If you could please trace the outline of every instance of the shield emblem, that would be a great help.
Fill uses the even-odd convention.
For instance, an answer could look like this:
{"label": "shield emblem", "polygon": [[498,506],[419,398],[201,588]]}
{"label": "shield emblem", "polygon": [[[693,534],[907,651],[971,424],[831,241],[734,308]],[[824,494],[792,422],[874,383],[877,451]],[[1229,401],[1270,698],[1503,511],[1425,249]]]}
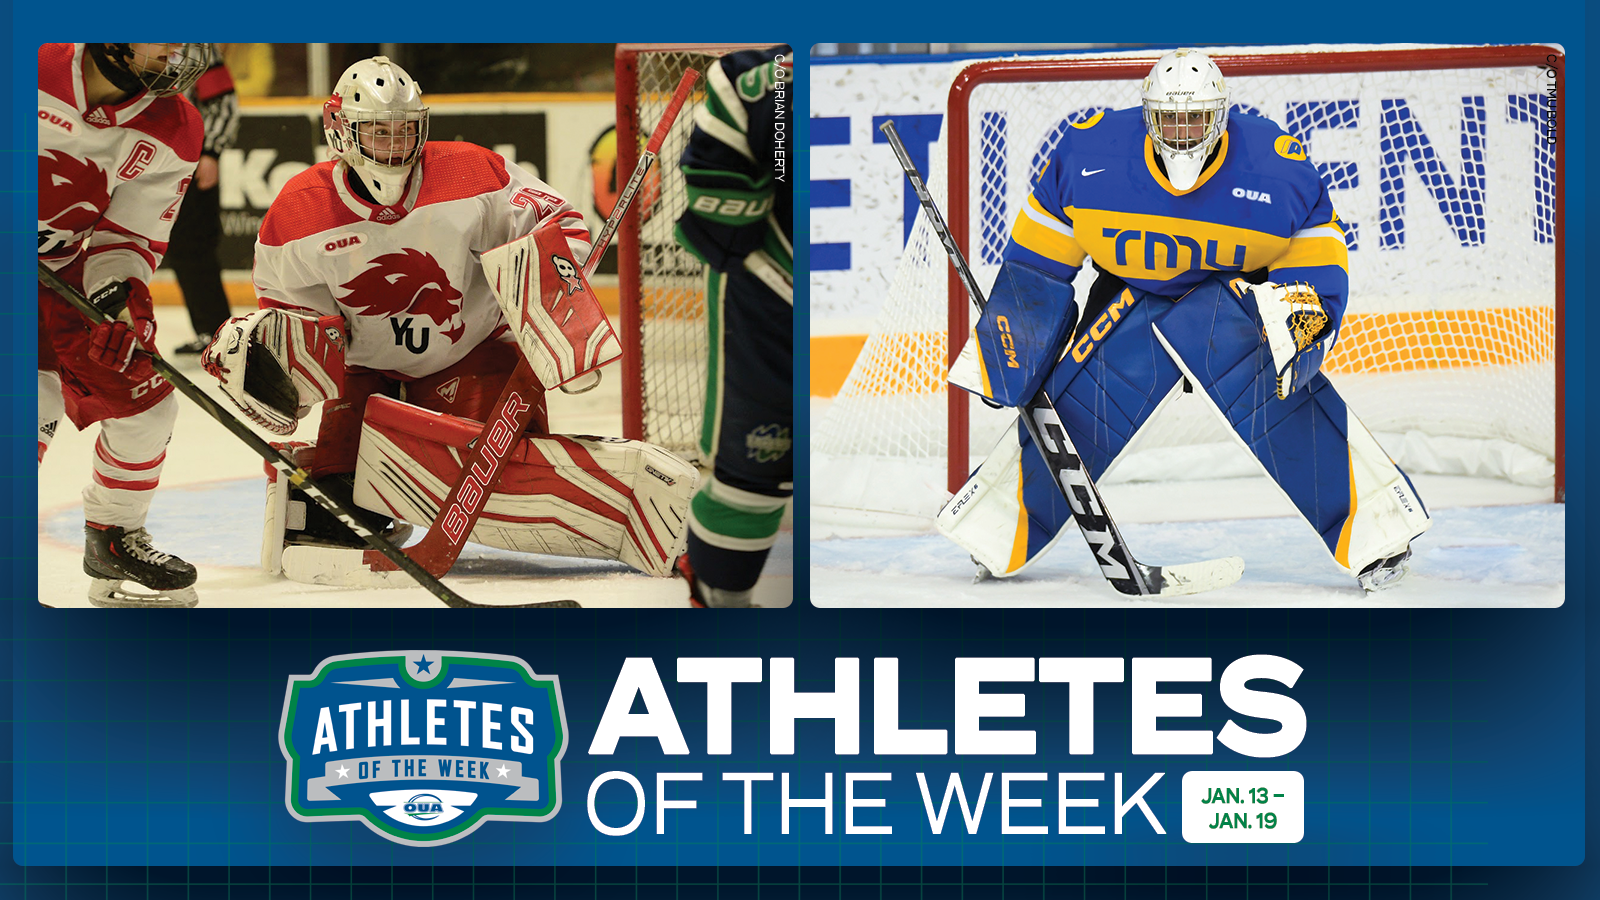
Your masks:
{"label": "shield emblem", "polygon": [[280,730],[280,747],[287,764],[286,806],[300,821],[359,821],[387,840],[414,846],[440,845],[464,838],[486,821],[546,821],[558,813],[561,802],[561,761],[567,745],[567,730],[558,677],[536,674],[526,662],[516,657],[443,651],[396,651],[331,657],[322,661],[310,675],[289,677]]}

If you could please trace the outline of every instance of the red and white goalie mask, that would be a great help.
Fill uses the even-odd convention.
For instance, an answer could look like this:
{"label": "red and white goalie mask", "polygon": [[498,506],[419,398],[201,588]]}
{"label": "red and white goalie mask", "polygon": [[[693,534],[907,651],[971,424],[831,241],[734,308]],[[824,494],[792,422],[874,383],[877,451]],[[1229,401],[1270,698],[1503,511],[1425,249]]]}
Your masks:
{"label": "red and white goalie mask", "polygon": [[422,103],[420,86],[400,67],[383,55],[353,64],[342,74],[323,110],[324,135],[331,152],[348,167],[351,177],[358,179],[377,202],[384,205],[396,204],[404,196],[412,170],[420,158],[428,135],[428,108]]}

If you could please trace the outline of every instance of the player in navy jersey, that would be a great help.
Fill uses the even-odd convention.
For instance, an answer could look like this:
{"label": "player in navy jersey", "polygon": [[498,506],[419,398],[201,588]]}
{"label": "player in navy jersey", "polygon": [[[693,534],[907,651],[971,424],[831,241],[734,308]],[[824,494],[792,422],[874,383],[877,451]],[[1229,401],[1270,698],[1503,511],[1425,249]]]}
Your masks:
{"label": "player in navy jersey", "polygon": [[[1229,111],[1225,79],[1214,63],[1198,50],[1176,50],[1160,58],[1144,82],[1142,107],[1101,113],[1065,131],[1016,220],[989,306],[951,374],[951,382],[1006,405],[1022,405],[1041,385],[1049,391],[1093,478],[1104,472],[1165,399],[1188,382],[1216,409],[1321,537],[1333,558],[1369,590],[1390,586],[1403,577],[1411,541],[1431,524],[1413,487],[1317,370],[1335,341],[1348,298],[1348,261],[1344,230],[1323,182],[1301,143],[1269,119]],[[1052,543],[1071,514],[1020,426],[972,477],[990,487],[988,506],[973,516],[971,504],[941,513],[938,526],[996,575],[1016,574]],[[1017,330],[1071,335],[1030,352],[1018,353]],[[1098,276],[1081,304],[1070,282],[1088,260]]]}
{"label": "player in navy jersey", "polygon": [[792,414],[792,350],[793,306],[792,188],[787,179],[787,114],[791,101],[792,49],[780,46],[728,54],[707,72],[707,101],[695,112],[696,127],[680,163],[688,186],[688,208],[677,223],[676,240],[706,263],[709,334],[708,399],[699,447],[714,469],[692,502],[687,553],[679,567],[690,583],[692,602],[701,607],[748,607],[793,491]]}

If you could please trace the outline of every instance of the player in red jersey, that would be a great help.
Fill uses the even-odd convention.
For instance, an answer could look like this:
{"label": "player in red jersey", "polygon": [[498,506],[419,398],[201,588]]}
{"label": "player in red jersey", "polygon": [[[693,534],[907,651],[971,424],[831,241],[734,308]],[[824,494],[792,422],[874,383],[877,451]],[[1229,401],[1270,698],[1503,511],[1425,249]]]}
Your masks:
{"label": "player in red jersey", "polygon": [[[223,325],[202,360],[246,416],[274,433],[289,435],[314,404],[327,401],[314,447],[299,450],[317,484],[374,511],[374,526],[391,516],[429,523],[457,475],[461,453],[437,452],[447,426],[386,431],[374,422],[423,421],[422,409],[480,423],[488,418],[520,355],[479,257],[543,228],[559,246],[567,268],[590,252],[589,233],[581,215],[548,184],[474,143],[428,141],[428,110],[411,75],[384,56],[352,64],[324,108],[324,132],[335,159],[305,171],[286,184],[263,220],[256,248],[254,282],[261,310]],[[653,574],[669,574],[672,556],[654,558],[682,545],[688,493],[696,479],[694,469],[659,448],[633,441],[591,446],[559,436],[512,450],[508,458],[535,471],[506,474],[500,484],[521,494],[493,497],[471,539],[511,549],[621,559]],[[352,532],[308,503],[304,529],[289,527],[286,541],[360,546]],[[284,518],[298,525],[300,505],[281,515],[282,498],[270,496],[263,563],[299,579],[281,554]],[[543,388],[535,387],[529,435],[549,434]],[[382,416],[369,415],[370,399],[381,396],[405,401]],[[640,499],[658,490],[655,513]]]}
{"label": "player in red jersey", "polygon": [[194,606],[196,570],[183,560],[154,549],[144,525],[177,412],[173,391],[138,348],[153,346],[155,327],[148,283],[166,248],[166,241],[199,156],[203,129],[197,111],[181,95],[206,69],[208,58],[203,44],[43,44],[39,50],[38,253],[41,261],[117,319],[95,326],[48,288],[39,288],[39,464],[64,413],[79,430],[100,423],[91,482],[83,491],[86,531],[85,572],[91,576],[90,601],[98,606]]}

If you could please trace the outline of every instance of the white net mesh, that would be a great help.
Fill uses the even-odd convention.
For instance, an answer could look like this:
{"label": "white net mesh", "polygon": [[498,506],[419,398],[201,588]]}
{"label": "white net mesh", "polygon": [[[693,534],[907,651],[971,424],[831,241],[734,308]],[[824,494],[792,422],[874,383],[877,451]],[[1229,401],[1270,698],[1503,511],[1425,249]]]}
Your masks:
{"label": "white net mesh", "polygon": [[[635,202],[641,218],[639,237],[639,292],[636,298],[622,297],[622,303],[636,303],[639,317],[641,384],[630,389],[640,390],[643,419],[643,438],[690,458],[697,458],[705,391],[707,346],[703,264],[673,240],[673,227],[685,208],[687,194],[678,162],[693,130],[693,108],[705,100],[703,77],[669,133],[655,166]],[[702,73],[728,49],[706,50],[668,49],[637,53],[637,87],[633,99],[638,125],[636,134],[619,133],[619,140],[633,140],[641,153],[686,69],[693,68]],[[632,173],[618,172],[619,180]]]}
{"label": "white net mesh", "polygon": [[[813,427],[812,504],[916,516],[931,516],[943,498],[947,452],[947,397],[945,381],[949,345],[945,296],[947,255],[925,215],[918,215],[891,283],[885,306],[831,409]],[[940,143],[930,155],[929,188],[941,210],[947,208],[946,156]]]}
{"label": "white net mesh", "polygon": [[[1351,298],[1336,346],[1322,366],[1353,409],[1402,465],[1417,471],[1491,475],[1531,484],[1551,484],[1555,457],[1556,149],[1542,133],[1550,81],[1544,68],[1529,66],[1445,70],[1228,76],[1232,111],[1269,117],[1306,144],[1348,229]],[[972,402],[968,445],[952,449],[946,431],[947,275],[945,254],[919,214],[885,306],[849,379],[815,430],[814,504],[930,517],[946,496],[945,459],[955,452],[964,467],[975,464],[1014,417]],[[970,92],[967,178],[967,255],[981,287],[992,285],[1012,222],[1062,130],[1099,112],[1137,104],[1137,79],[980,84]],[[1143,480],[1247,474],[1254,466],[1210,410],[1193,397],[1178,397],[1139,436],[1108,476]],[[930,186],[948,216],[945,135],[932,149]],[[1094,274],[1087,265],[1075,285],[1082,299]]]}

